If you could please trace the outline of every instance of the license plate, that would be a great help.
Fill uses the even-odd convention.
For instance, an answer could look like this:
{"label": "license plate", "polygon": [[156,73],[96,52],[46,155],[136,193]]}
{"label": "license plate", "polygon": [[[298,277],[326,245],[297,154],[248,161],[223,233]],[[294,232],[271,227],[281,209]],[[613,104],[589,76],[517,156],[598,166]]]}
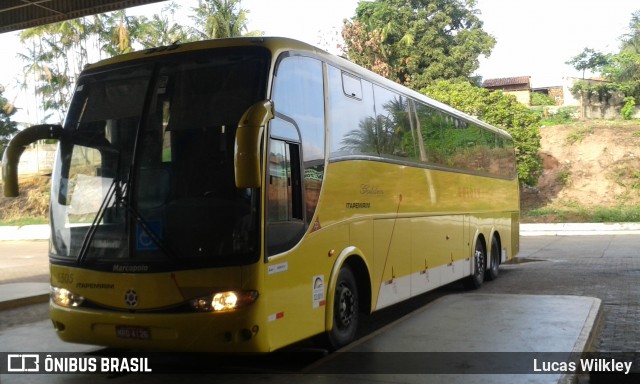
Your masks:
{"label": "license plate", "polygon": [[116,337],[124,339],[147,340],[151,340],[151,334],[149,328],[144,327],[130,326],[116,326]]}

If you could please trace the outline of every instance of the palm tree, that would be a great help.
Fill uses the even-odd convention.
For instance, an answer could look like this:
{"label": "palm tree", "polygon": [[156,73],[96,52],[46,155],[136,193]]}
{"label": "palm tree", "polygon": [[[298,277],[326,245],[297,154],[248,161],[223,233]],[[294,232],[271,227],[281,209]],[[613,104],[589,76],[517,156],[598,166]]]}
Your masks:
{"label": "palm tree", "polygon": [[392,99],[383,105],[383,110],[387,113],[374,116],[367,117],[360,122],[359,129],[353,130],[346,134],[341,143],[343,145],[342,150],[358,153],[368,153],[380,155],[398,155],[403,156],[405,150],[410,148],[402,148],[401,143],[405,135],[415,135],[411,127],[406,99],[400,96]]}
{"label": "palm tree", "polygon": [[145,49],[154,47],[170,45],[179,42],[185,42],[190,40],[184,28],[173,20],[176,11],[180,6],[172,1],[165,7],[163,7],[160,14],[154,14],[151,20],[143,16],[139,20],[139,29],[135,38],[136,42],[141,44]]}
{"label": "palm tree", "polygon": [[195,14],[192,18],[196,26],[192,32],[196,40],[208,39],[261,35],[262,33],[258,31],[247,32],[248,17],[248,11],[242,8],[240,0],[200,0],[198,6],[193,9]]}
{"label": "palm tree", "polygon": [[632,17],[628,28],[629,32],[622,37],[622,51],[628,51],[636,54],[640,54],[640,9],[632,14]]}
{"label": "palm tree", "polygon": [[12,103],[2,96],[4,92],[4,87],[0,86],[0,156],[2,156],[4,149],[8,143],[10,138],[18,131],[16,123],[11,120],[11,116],[16,113],[16,110]]}
{"label": "palm tree", "polygon": [[93,31],[97,36],[100,46],[100,50],[109,57],[133,51],[131,40],[131,36],[135,34],[139,25],[137,17],[127,17],[125,11],[119,11],[97,15],[94,19],[95,27]]}
{"label": "palm tree", "polygon": [[41,97],[41,106],[45,113],[43,121],[54,115],[61,122],[66,113],[76,77],[87,63],[88,42],[93,28],[84,17],[24,30],[20,35],[21,42],[27,47],[27,53],[17,54],[25,63],[24,70],[24,89],[29,84],[34,86],[35,94]]}

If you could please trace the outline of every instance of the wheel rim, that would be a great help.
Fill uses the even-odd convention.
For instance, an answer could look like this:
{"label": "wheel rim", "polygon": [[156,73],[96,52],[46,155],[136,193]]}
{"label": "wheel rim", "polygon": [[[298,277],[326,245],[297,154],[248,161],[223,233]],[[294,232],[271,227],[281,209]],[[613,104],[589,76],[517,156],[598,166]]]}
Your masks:
{"label": "wheel rim", "polygon": [[475,276],[480,277],[484,273],[483,269],[484,263],[484,251],[483,253],[481,248],[477,248],[475,252],[475,261],[476,259],[475,266]]}
{"label": "wheel rim", "polygon": [[343,329],[348,327],[352,323],[353,319],[354,311],[354,302],[353,293],[349,287],[344,284],[340,284],[340,288],[338,302],[338,324],[339,328]]}

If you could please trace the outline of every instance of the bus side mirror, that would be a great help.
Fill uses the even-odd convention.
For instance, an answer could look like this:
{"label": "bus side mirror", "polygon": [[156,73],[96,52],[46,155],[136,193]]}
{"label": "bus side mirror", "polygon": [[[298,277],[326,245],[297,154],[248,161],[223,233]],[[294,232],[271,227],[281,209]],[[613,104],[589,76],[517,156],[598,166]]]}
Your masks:
{"label": "bus side mirror", "polygon": [[61,125],[42,124],[29,127],[17,133],[11,140],[5,149],[2,160],[2,174],[4,185],[4,197],[17,197],[19,194],[18,179],[18,165],[20,157],[25,149],[27,145],[43,139],[60,139],[63,135],[63,129]]}
{"label": "bus side mirror", "polygon": [[237,188],[257,188],[261,186],[260,158],[260,144],[263,130],[266,125],[273,117],[273,103],[269,100],[264,100],[254,104],[245,111],[238,125],[235,138],[234,159],[235,182]]}

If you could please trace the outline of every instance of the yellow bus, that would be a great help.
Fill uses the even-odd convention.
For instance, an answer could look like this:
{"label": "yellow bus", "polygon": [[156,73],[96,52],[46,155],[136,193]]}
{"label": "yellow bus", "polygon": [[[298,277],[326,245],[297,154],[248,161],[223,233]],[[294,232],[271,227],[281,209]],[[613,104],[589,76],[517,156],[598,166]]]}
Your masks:
{"label": "yellow bus", "polygon": [[50,220],[51,318],[58,336],[65,341],[123,348],[181,351],[270,352],[304,339],[322,335],[333,349],[352,342],[361,316],[460,279],[472,289],[498,276],[499,265],[519,253],[519,201],[513,141],[507,133],[307,44],[290,39],[264,38],[225,39],[173,45],[119,56],[88,66],[80,75],[64,126],[42,125],[23,130],[13,139],[4,156],[5,195],[18,194],[17,165],[23,146],[40,138],[58,138],[59,144],[52,176]]}

